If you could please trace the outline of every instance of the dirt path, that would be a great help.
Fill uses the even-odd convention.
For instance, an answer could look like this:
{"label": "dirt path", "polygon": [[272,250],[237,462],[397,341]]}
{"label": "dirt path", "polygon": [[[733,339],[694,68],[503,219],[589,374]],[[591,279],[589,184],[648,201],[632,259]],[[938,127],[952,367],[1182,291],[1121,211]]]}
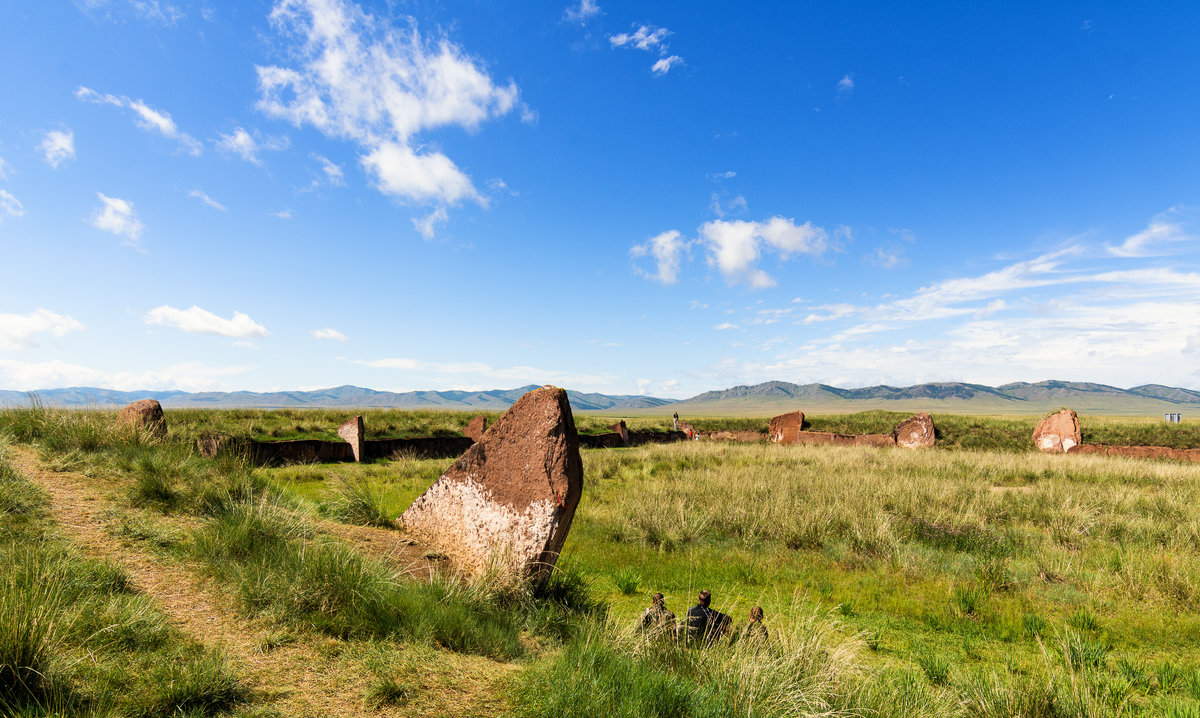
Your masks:
{"label": "dirt path", "polygon": [[[112,480],[88,477],[72,472],[51,472],[43,469],[32,449],[11,446],[8,457],[15,468],[50,494],[52,513],[63,534],[90,556],[111,561],[127,570],[135,589],[155,599],[173,624],[192,639],[208,647],[221,648],[248,683],[272,706],[288,716],[378,716],[382,713],[364,708],[362,697],[372,677],[367,670],[338,659],[337,641],[313,635],[265,652],[260,648],[273,629],[263,622],[239,618],[232,600],[184,566],[129,546],[107,530],[123,503],[116,497],[124,487]],[[381,537],[363,533],[396,534],[376,529],[343,528],[335,533],[356,544],[355,537],[374,545],[366,552],[390,557],[392,561],[411,564],[419,549],[411,546],[408,552],[391,550]],[[485,702],[489,675],[508,672],[501,666],[475,666],[476,677],[464,676],[465,693],[480,691]],[[473,663],[478,659],[448,655],[449,663]],[[413,706],[396,709],[396,715],[413,715]]]}

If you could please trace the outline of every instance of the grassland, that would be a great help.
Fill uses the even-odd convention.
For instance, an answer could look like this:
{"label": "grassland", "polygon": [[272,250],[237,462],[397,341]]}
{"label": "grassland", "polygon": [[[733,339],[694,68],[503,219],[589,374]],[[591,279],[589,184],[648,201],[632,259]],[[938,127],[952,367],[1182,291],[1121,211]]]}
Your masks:
{"label": "grassland", "polygon": [[[1200,716],[1200,469],[1192,464],[1036,453],[1028,438],[1037,417],[936,417],[941,448],[930,451],[700,442],[583,452],[586,489],[552,587],[536,596],[497,579],[468,586],[446,577],[403,579],[360,547],[322,532],[327,519],[369,525],[399,514],[449,463],[405,457],[363,465],[304,465],[254,469],[229,461],[198,460],[182,439],[159,443],[107,429],[109,415],[29,411],[0,413],[0,430],[16,447],[35,446],[44,465],[113,482],[116,506],[134,548],[208,578],[240,613],[266,625],[272,641],[338,645],[339,670],[362,675],[353,710],[419,711],[461,691],[488,697],[476,714],[529,716],[642,715],[1083,716]],[[706,650],[649,639],[632,628],[651,591],[664,592],[669,607],[682,615],[702,587],[742,626],[751,606],[763,606],[773,640],[765,647],[734,640]],[[1084,416],[1085,442],[1200,446],[1197,425]],[[854,433],[887,430],[905,414],[810,416],[811,429]],[[380,411],[401,432],[460,426],[471,417]],[[172,432],[184,437],[231,424],[226,412],[171,412]],[[271,710],[274,703],[251,690],[213,711]],[[344,421],[335,411],[329,416],[259,417],[286,428]],[[87,678],[67,671],[49,673],[75,693],[89,694]],[[11,511],[0,517],[7,531],[25,531],[31,520]],[[729,428],[765,428],[765,420],[748,416]],[[665,427],[668,419],[632,419],[631,426]],[[699,428],[719,428],[716,418],[692,421]],[[609,417],[580,417],[601,427]]]}

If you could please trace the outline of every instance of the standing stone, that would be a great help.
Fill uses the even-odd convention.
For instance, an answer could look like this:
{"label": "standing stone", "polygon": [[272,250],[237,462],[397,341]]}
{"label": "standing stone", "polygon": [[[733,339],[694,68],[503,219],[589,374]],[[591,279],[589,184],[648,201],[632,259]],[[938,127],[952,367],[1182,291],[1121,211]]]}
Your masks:
{"label": "standing stone", "polygon": [[620,420],[619,422],[608,427],[609,430],[619,434],[621,437],[621,444],[627,446],[630,442],[630,436],[625,420]]}
{"label": "standing stone", "polygon": [[1057,413],[1044,418],[1037,424],[1033,434],[1033,439],[1038,449],[1045,452],[1068,452],[1074,446],[1079,445],[1082,441],[1080,425],[1076,412],[1069,409],[1063,409]]}
{"label": "standing stone", "polygon": [[582,492],[583,472],[577,435],[566,391],[553,387],[542,387],[524,395],[398,519],[401,526],[416,538],[446,555],[461,572],[478,576],[494,561],[510,565],[529,577],[536,587],[545,585],[565,541]]}
{"label": "standing stone", "polygon": [[800,411],[794,411],[774,417],[770,420],[768,434],[772,442],[785,444],[794,443],[796,434],[803,430],[804,414]]}
{"label": "standing stone", "polygon": [[365,440],[365,433],[363,416],[357,416],[338,427],[337,434],[351,445],[355,462],[362,462]]}
{"label": "standing stone", "polygon": [[164,438],[167,434],[167,427],[163,410],[159,402],[152,399],[144,399],[132,403],[120,410],[117,417],[119,422],[134,426],[139,429],[146,431],[157,438]]}
{"label": "standing stone", "polygon": [[463,434],[474,441],[478,442],[487,428],[487,421],[484,416],[480,415],[473,418],[466,426],[463,430]]}
{"label": "standing stone", "polygon": [[897,446],[911,449],[932,447],[935,443],[935,428],[931,415],[926,412],[921,412],[903,421],[894,428],[892,433]]}

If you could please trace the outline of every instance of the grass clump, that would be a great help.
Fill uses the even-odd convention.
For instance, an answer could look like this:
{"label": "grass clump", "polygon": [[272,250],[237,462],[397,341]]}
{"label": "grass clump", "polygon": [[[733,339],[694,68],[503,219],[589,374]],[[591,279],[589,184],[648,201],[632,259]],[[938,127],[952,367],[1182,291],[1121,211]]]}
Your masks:
{"label": "grass clump", "polygon": [[391,514],[386,505],[384,492],[363,478],[348,478],[343,480],[331,499],[323,507],[328,514],[341,522],[356,525],[393,529],[395,525]]}

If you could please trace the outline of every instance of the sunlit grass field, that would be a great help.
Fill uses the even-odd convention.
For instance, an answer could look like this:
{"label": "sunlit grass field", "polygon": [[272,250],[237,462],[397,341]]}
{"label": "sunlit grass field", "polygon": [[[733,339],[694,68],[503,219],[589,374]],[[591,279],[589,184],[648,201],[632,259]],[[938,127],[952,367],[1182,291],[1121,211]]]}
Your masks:
{"label": "sunlit grass field", "polygon": [[[522,597],[482,586],[459,590],[446,583],[397,593],[380,569],[335,547],[297,553],[299,543],[311,540],[306,516],[385,527],[452,462],[400,456],[374,463],[252,467],[194,457],[187,437],[232,427],[231,412],[167,412],[173,438],[162,444],[112,433],[111,414],[0,412],[0,431],[16,444],[32,444],[47,465],[95,475],[125,477],[130,505],[158,507],[167,526],[179,515],[201,523],[175,551],[289,629],[324,631],[484,656],[521,666],[511,681],[497,687],[510,715],[577,715],[1150,716],[1200,716],[1200,466],[1187,463],[1038,453],[1029,438],[1038,417],[937,416],[939,449],[925,450],[701,442],[583,451],[585,488],[550,595]],[[648,639],[633,628],[651,592],[665,593],[667,606],[682,616],[701,588],[713,591],[713,605],[744,627],[751,606],[761,606],[774,640],[764,651],[739,641],[699,651]],[[1085,442],[1200,447],[1197,424],[1084,416]],[[297,586],[327,581],[348,613],[325,624],[253,587]],[[854,433],[887,431],[906,414],[872,413],[809,417],[810,429]],[[379,412],[398,431],[458,430],[473,414]],[[349,416],[328,414],[265,418],[263,426],[335,426]],[[696,428],[765,429],[766,419],[691,419]],[[398,602],[434,612],[435,619],[418,622],[383,607]],[[669,418],[630,420],[632,428],[668,427]],[[354,567],[350,575],[311,564],[319,559]],[[614,418],[584,415],[577,423],[602,428]],[[239,536],[271,536],[267,546],[237,543]],[[353,574],[372,588],[356,597]]]}

